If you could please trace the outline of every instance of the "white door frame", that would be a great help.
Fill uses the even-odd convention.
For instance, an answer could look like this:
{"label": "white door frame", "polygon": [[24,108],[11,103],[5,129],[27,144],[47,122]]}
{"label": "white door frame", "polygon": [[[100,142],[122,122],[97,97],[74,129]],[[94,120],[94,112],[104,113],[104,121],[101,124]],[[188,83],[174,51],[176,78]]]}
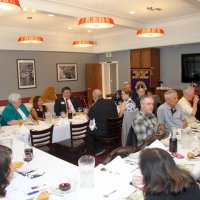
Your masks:
{"label": "white door frame", "polygon": [[[114,64],[112,63],[116,64],[116,79],[117,89],[119,89],[119,74],[118,69],[119,69],[118,65],[118,61],[112,61],[108,62],[100,62],[100,63],[102,67],[102,92],[104,99],[106,94],[105,93],[105,89],[104,74],[104,69],[105,65],[110,64]],[[110,87],[110,85],[108,86]],[[110,88],[108,89],[110,90]],[[110,74],[110,71],[109,72]]]}

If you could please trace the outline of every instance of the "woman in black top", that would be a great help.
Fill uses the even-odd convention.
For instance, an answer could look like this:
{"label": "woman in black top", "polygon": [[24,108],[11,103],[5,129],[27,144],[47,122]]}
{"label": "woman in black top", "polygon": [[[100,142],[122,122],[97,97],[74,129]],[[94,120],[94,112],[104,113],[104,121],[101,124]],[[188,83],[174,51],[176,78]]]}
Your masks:
{"label": "woman in black top", "polygon": [[6,194],[6,190],[5,190],[9,183],[13,177],[13,171],[11,166],[11,162],[12,150],[6,146],[0,145],[0,199],[2,199],[3,200]]}
{"label": "woman in black top", "polygon": [[45,116],[45,112],[48,112],[48,107],[45,105],[43,105],[43,101],[41,97],[39,96],[35,96],[33,100],[33,108],[31,110],[31,114],[33,118],[33,119],[38,120],[44,120]]}
{"label": "woman in black top", "polygon": [[143,150],[140,156],[140,166],[141,172],[143,176],[144,185],[144,191],[145,200],[190,200],[188,199],[196,200],[200,200],[200,189],[198,185],[195,180],[189,172],[178,167],[169,153],[163,150],[158,148],[148,149],[150,148]]}

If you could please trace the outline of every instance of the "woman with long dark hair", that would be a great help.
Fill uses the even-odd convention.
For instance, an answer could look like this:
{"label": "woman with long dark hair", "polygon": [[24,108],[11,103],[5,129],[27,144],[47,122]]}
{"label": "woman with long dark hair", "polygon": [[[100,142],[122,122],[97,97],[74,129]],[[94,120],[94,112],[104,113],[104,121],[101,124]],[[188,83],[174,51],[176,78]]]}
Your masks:
{"label": "woman with long dark hair", "polygon": [[186,200],[190,199],[195,200],[200,200],[200,190],[198,185],[192,175],[187,171],[178,167],[169,153],[161,149],[157,148],[153,148],[151,149],[146,149],[141,152],[140,159],[140,166],[141,172],[143,176],[144,188],[143,192],[146,200]]}
{"label": "woman with long dark hair", "polygon": [[48,107],[45,105],[43,105],[43,101],[41,97],[42,96],[35,96],[33,100],[33,108],[31,110],[31,114],[34,120],[44,120],[45,112],[48,112]]}
{"label": "woman with long dark hair", "polygon": [[0,200],[3,200],[6,194],[6,190],[5,189],[8,185],[13,176],[13,173],[11,165],[11,160],[12,150],[6,146],[0,145]]}

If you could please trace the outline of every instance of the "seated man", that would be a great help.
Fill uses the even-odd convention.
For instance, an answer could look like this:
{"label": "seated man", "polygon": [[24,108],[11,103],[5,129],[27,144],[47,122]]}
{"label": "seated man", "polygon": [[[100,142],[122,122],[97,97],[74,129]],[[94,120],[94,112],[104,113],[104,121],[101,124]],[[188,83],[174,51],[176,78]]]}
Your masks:
{"label": "seated man", "polygon": [[91,120],[95,121],[96,126],[95,126],[92,131],[89,127],[89,132],[88,137],[89,143],[92,153],[94,153],[97,155],[104,153],[105,149],[103,149],[99,146],[101,145],[95,141],[95,136],[106,137],[108,136],[107,123],[107,119],[110,118],[117,118],[118,116],[117,106],[116,105],[113,100],[108,99],[104,99],[102,96],[102,92],[98,89],[95,89],[93,92],[93,98],[95,103],[91,106],[88,112],[88,118]]}
{"label": "seated man", "polygon": [[151,135],[155,133],[158,134],[162,134],[161,129],[160,131],[159,125],[157,119],[153,113],[154,104],[154,100],[153,97],[149,96],[143,95],[140,100],[140,103],[141,109],[139,113],[134,120],[132,126],[136,135],[137,139],[137,146],[141,146],[145,141],[146,138]]}
{"label": "seated man", "polygon": [[[196,94],[195,96],[195,91],[194,87],[190,86],[186,86],[183,90],[183,96],[178,102],[179,105],[181,106],[186,119],[189,124],[194,123],[199,121],[195,118],[195,117],[197,110],[197,105],[199,101],[199,98]],[[191,102],[193,102],[193,105],[191,105]]]}
{"label": "seated man", "polygon": [[165,103],[158,107],[157,114],[158,121],[163,132],[166,128],[167,131],[172,131],[172,128],[183,128],[187,127],[187,122],[185,118],[184,114],[180,105],[177,105],[178,99],[177,92],[173,90],[169,90],[164,93]]}
{"label": "seated man", "polygon": [[74,99],[76,98],[71,96],[71,89],[68,87],[64,87],[63,89],[62,87],[61,94],[62,92],[62,97],[58,98],[55,102],[54,107],[54,111],[56,114],[56,116],[60,116],[61,114],[61,112],[65,112],[65,113],[69,111],[70,107],[72,111],[76,110],[80,106],[76,99]]}
{"label": "seated man", "polygon": [[30,113],[27,109],[23,103],[21,103],[21,98],[20,94],[16,93],[13,93],[9,95],[8,100],[9,103],[7,105],[4,109],[2,113],[1,121],[1,125],[3,126],[10,125],[16,125],[18,124],[18,120],[25,120],[29,117]]}

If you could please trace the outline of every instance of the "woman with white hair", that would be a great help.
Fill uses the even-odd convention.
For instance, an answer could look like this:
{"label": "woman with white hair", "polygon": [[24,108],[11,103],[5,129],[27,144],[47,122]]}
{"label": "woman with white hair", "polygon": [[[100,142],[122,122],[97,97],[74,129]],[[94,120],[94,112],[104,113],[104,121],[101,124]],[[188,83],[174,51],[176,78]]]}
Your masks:
{"label": "woman with white hair", "polygon": [[8,103],[6,107],[4,109],[2,113],[1,121],[1,125],[3,126],[10,125],[16,125],[18,124],[18,120],[25,120],[29,117],[30,113],[27,109],[23,103],[21,103],[21,98],[20,94],[16,93],[13,93],[9,95],[8,99]]}

